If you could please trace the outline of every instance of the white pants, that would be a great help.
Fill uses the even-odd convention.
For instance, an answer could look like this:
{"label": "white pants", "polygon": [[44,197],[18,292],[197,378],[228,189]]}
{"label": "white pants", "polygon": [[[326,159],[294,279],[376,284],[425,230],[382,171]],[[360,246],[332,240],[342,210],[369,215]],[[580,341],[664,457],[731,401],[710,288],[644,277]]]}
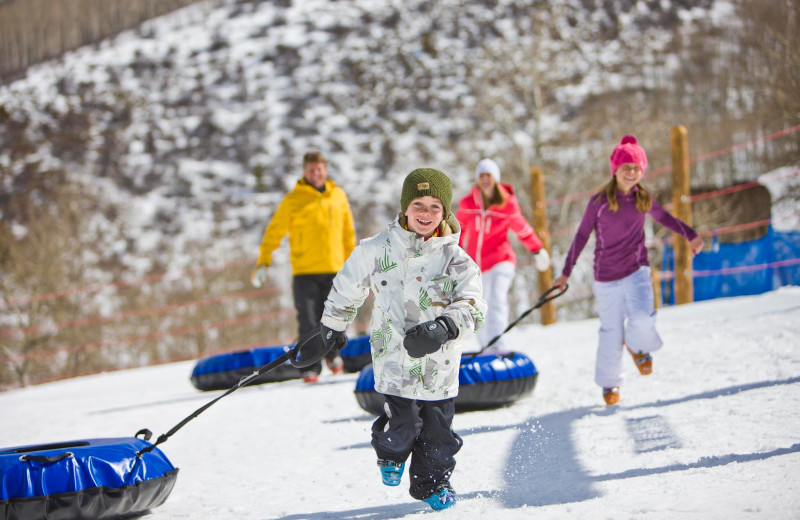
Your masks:
{"label": "white pants", "polygon": [[654,308],[654,298],[649,266],[642,266],[637,271],[622,279],[611,282],[594,282],[594,292],[600,323],[595,375],[595,382],[602,387],[611,387],[620,386],[624,379],[624,345],[628,345],[634,352],[650,353],[662,348],[662,341],[655,328],[656,312]]}
{"label": "white pants", "polygon": [[[515,265],[510,262],[500,262],[487,271],[482,273],[483,297],[487,304],[487,311],[484,325],[477,333],[481,349],[485,347],[494,337],[502,333],[508,325],[509,321],[508,317],[509,313],[508,294],[515,272]],[[489,348],[483,352],[509,352],[504,343],[505,337],[501,337]]]}

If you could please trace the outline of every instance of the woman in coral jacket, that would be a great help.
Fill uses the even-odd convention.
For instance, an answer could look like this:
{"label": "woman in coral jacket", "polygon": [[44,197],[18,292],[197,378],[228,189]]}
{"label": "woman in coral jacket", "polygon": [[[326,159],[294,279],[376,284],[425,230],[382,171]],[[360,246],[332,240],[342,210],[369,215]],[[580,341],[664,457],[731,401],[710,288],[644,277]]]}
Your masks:
{"label": "woman in coral jacket", "polygon": [[[485,326],[477,332],[481,348],[485,348],[493,338],[503,332],[508,324],[509,306],[507,297],[515,271],[516,257],[507,235],[510,228],[526,248],[533,253],[537,270],[546,271],[550,264],[549,255],[535,231],[522,215],[513,188],[509,185],[500,183],[500,169],[492,159],[486,158],[478,162],[475,173],[476,183],[471,192],[460,201],[456,217],[462,228],[460,244],[481,269],[483,281],[483,296],[488,305]],[[501,352],[507,350],[501,337],[487,351]]]}

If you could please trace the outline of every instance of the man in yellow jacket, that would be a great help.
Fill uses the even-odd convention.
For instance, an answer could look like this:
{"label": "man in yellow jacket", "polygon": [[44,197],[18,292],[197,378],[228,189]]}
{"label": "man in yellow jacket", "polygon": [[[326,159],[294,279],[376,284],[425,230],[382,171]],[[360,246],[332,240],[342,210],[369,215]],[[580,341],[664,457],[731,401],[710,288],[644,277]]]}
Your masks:
{"label": "man in yellow jacket", "polygon": [[[266,228],[262,241],[256,268],[250,278],[254,286],[259,287],[266,282],[266,269],[272,262],[272,254],[279,246],[284,236],[288,233],[293,277],[293,294],[298,317],[299,337],[314,329],[318,329],[325,301],[331,289],[333,279],[342,267],[356,244],[354,221],[347,196],[342,188],[328,178],[327,161],[320,152],[309,152],[303,156],[303,177],[298,181],[293,190],[284,197]],[[325,362],[334,374],[342,373],[343,368],[342,360],[335,351]],[[303,375],[305,382],[316,382],[322,367],[320,362],[307,368]]]}

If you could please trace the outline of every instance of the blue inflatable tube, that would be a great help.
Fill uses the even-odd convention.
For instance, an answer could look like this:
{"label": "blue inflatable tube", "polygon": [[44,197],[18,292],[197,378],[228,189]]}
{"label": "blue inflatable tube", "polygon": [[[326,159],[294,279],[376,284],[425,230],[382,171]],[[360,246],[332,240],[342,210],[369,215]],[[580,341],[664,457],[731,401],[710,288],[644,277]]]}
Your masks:
{"label": "blue inflatable tube", "polygon": [[138,456],[137,452],[151,445],[148,441],[135,438],[106,438],[72,441],[54,444],[0,448],[0,518],[4,520],[93,519],[101,520],[122,518],[141,514],[162,504],[172,491],[178,471],[158,448]]}
{"label": "blue inflatable tube", "polygon": [[[242,378],[250,375],[256,370],[281,356],[294,345],[263,347],[214,355],[199,360],[195,366],[191,375],[191,382],[197,388],[204,391],[228,389],[237,384]],[[372,362],[369,336],[361,336],[349,340],[347,345],[340,351],[345,371],[349,373],[359,372],[364,366]],[[249,381],[248,385],[253,385],[277,382],[300,378],[302,370],[292,366],[288,361],[284,364]]]}
{"label": "blue inflatable tube", "polygon": [[[259,368],[277,359],[290,349],[294,345],[264,347],[220,354],[201,359],[196,364],[191,375],[191,382],[197,389],[205,391],[227,389],[237,384],[242,378],[250,375]],[[301,378],[301,369],[295,367],[288,361],[282,365],[253,379],[248,385],[263,384]]]}
{"label": "blue inflatable tube", "polygon": [[[508,405],[532,392],[536,383],[538,372],[533,362],[524,354],[512,352],[503,354],[480,355],[473,357],[465,354],[459,373],[459,392],[454,401],[456,412],[489,409]],[[355,392],[357,400],[362,409],[374,415],[380,415],[383,410],[384,395],[375,392],[373,371],[371,364],[362,369],[357,380]]]}
{"label": "blue inflatable tube", "polygon": [[345,372],[350,373],[354,373],[358,372],[365,366],[372,362],[372,356],[369,336],[365,335],[349,340],[347,344],[340,352],[343,362]]}

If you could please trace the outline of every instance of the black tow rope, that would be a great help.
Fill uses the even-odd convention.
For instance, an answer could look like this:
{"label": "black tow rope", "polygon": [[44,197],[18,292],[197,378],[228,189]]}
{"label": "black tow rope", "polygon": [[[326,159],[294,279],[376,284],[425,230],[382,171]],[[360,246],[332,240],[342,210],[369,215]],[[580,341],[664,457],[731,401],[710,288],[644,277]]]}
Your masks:
{"label": "black tow rope", "polygon": [[[251,374],[240,379],[238,383],[211,401],[196,410],[164,434],[160,435],[155,443],[135,453],[138,457],[152,450],[158,445],[166,441],[184,426],[218,401],[244,386],[262,374],[274,369],[288,361],[297,368],[304,368],[322,359],[327,352],[321,337],[319,329],[315,329],[302,337],[295,346],[273,361],[260,367]],[[142,428],[136,435],[145,434],[145,440],[150,439],[151,431]]]}
{"label": "black tow rope", "polygon": [[535,305],[524,312],[506,327],[503,332],[491,339],[489,343],[477,352],[470,354],[467,359],[462,360],[461,364],[467,363],[473,359],[491,346],[496,342],[506,333],[532,312],[549,302],[557,298],[566,292],[569,286],[565,283],[563,290],[555,294],[552,293],[560,288],[557,286],[552,287],[542,294]]}

